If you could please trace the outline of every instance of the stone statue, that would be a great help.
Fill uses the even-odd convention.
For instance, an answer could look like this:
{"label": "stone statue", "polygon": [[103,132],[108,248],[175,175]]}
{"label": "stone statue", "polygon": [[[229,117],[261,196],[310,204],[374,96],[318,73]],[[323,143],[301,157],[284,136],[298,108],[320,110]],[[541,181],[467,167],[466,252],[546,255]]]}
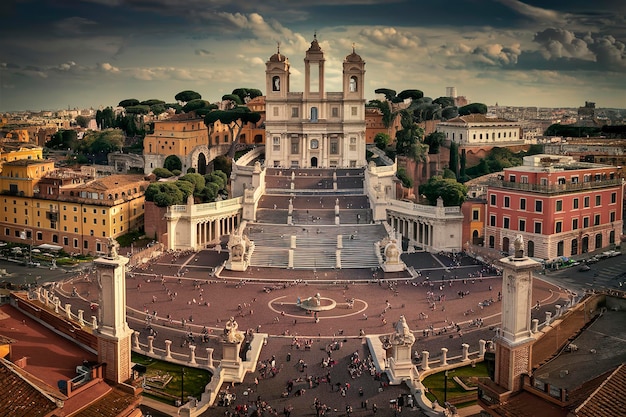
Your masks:
{"label": "stone statue", "polygon": [[243,237],[239,234],[237,232],[233,231],[230,236],[227,244],[230,251],[230,260],[236,262],[242,261],[243,257],[246,252],[249,241],[248,237]]}
{"label": "stone statue", "polygon": [[393,342],[396,344],[411,345],[415,342],[415,337],[412,332],[411,332],[407,323],[404,315],[401,315],[398,321],[395,326],[395,333],[393,337]]}
{"label": "stone statue", "polygon": [[232,315],[229,320],[226,322],[224,332],[225,340],[230,343],[241,343],[244,339],[244,333],[238,330],[238,324]]}
{"label": "stone statue", "polygon": [[113,238],[111,236],[108,240],[108,252],[107,257],[110,259],[116,259],[118,258],[118,254],[117,249],[119,247],[119,243]]}
{"label": "stone statue", "polygon": [[385,261],[386,264],[398,264],[400,261],[400,251],[395,240],[392,240],[384,247]]}
{"label": "stone statue", "polygon": [[524,245],[523,236],[520,234],[518,234],[515,239],[514,241],[515,255],[517,257],[522,257],[523,255]]}

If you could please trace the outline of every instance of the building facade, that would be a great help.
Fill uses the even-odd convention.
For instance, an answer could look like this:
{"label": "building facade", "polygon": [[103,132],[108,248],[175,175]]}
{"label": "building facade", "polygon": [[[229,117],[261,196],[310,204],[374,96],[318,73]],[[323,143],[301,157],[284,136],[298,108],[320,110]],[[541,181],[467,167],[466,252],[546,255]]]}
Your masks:
{"label": "building facade", "polygon": [[494,146],[518,145],[523,144],[523,140],[520,134],[520,125],[518,122],[495,118],[490,118],[480,114],[469,114],[471,115],[462,116],[437,124],[437,131],[446,134],[446,140],[457,143],[462,147],[483,146],[487,145]]}
{"label": "building facade", "polygon": [[266,160],[268,166],[301,168],[318,167],[365,167],[365,110],[364,87],[365,63],[355,51],[346,57],[343,63],[343,92],[326,92],[325,87],[325,62],[324,53],[315,37],[305,55],[305,85],[304,92],[290,92],[290,65],[288,59],[278,51],[266,62]]}
{"label": "building facade", "polygon": [[550,260],[560,257],[568,257],[599,250],[617,244],[622,233],[623,193],[623,182],[614,166],[580,162],[571,157],[542,154],[524,157],[523,166],[505,169],[501,177],[490,181],[487,196],[485,238],[485,246],[510,254],[512,241],[521,234],[526,243],[525,252],[528,256]]}

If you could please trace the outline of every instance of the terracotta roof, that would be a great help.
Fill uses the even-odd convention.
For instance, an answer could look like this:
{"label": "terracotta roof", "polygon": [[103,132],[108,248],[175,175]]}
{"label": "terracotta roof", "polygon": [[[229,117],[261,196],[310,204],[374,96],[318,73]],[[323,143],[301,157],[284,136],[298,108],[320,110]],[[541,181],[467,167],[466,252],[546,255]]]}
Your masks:
{"label": "terracotta roof", "polygon": [[58,408],[54,399],[46,395],[39,389],[35,385],[28,382],[24,375],[25,371],[19,369],[9,362],[0,358],[0,404],[2,404],[0,411],[0,416],[27,416],[31,417],[44,416]]}
{"label": "terracotta roof", "polygon": [[114,388],[106,396],[102,397],[86,408],[75,414],[71,417],[114,417],[127,415],[136,407],[139,402],[140,398]]}
{"label": "terracotta roof", "polygon": [[586,401],[579,406],[575,411],[575,416],[585,417],[612,416],[623,415],[626,409],[626,366],[622,364],[588,397]]}
{"label": "terracotta roof", "polygon": [[471,114],[463,116],[459,116],[453,119],[451,119],[443,123],[493,123],[495,122],[500,123],[513,122],[505,119],[488,117],[482,114]]}

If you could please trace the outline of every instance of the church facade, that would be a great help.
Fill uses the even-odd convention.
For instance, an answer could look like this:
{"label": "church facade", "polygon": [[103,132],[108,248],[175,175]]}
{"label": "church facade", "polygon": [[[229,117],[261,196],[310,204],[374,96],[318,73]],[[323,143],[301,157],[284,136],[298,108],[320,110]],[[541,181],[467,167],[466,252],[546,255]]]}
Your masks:
{"label": "church facade", "polygon": [[364,90],[365,61],[354,51],[343,60],[342,92],[326,92],[325,87],[325,57],[315,36],[305,56],[305,84],[303,92],[290,92],[290,66],[288,58],[281,54],[279,49],[266,63],[266,166],[300,168],[331,167],[362,167],[366,165],[365,105]]}

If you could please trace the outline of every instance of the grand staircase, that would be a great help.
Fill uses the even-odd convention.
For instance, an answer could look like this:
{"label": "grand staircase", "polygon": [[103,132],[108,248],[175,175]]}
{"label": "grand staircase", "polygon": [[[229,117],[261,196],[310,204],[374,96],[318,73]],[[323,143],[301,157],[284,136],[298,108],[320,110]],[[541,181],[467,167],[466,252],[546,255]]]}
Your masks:
{"label": "grand staircase", "polygon": [[254,244],[254,250],[250,259],[250,266],[317,270],[322,269],[377,268],[380,264],[375,244],[389,235],[384,225],[372,223],[372,215],[363,185],[364,169],[285,169],[269,168],[266,174],[266,194],[259,199],[255,222],[248,221],[244,232]]}

